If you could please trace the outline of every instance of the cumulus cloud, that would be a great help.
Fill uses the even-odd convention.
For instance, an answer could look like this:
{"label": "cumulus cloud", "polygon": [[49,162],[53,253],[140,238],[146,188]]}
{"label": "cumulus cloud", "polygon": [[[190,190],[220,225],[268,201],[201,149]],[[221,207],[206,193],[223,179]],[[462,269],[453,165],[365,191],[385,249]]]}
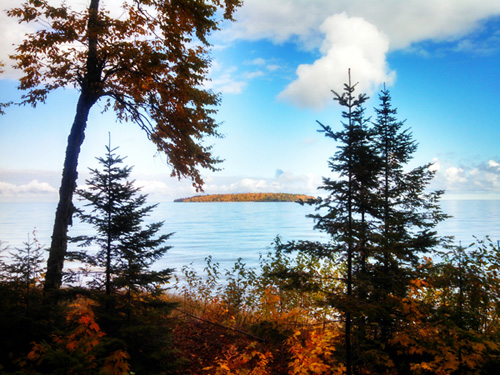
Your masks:
{"label": "cumulus cloud", "polygon": [[500,169],[500,163],[499,163],[494,160],[489,160],[488,162],[488,166],[492,168],[495,168]]}
{"label": "cumulus cloud", "polygon": [[452,194],[464,194],[493,195],[498,196],[500,193],[500,163],[492,159],[487,162],[482,162],[474,164],[464,165],[454,165],[446,161],[441,161],[436,159],[436,164],[440,166],[437,170],[435,178],[431,185],[435,188],[442,189]]}
{"label": "cumulus cloud", "polygon": [[0,200],[4,201],[21,199],[27,201],[35,199],[50,200],[54,200],[57,196],[57,189],[53,187],[47,182],[39,182],[38,180],[34,180],[26,184],[16,185],[16,184],[0,181]]}
{"label": "cumulus cloud", "polygon": [[429,168],[432,171],[438,172],[441,168],[441,164],[438,158],[433,158],[433,159]]}
{"label": "cumulus cloud", "polygon": [[[421,41],[455,41],[457,50],[485,52],[498,47],[498,34],[493,35],[485,46],[484,37],[478,46],[476,39],[467,37],[480,27],[482,22],[491,17],[500,15],[500,0],[456,0],[452,1],[434,0],[408,0],[404,1],[384,0],[375,1],[363,0],[246,0],[236,15],[237,22],[226,24],[220,35],[226,43],[231,40],[251,40],[268,39],[275,43],[293,42],[303,49],[321,53],[313,64],[301,65],[296,70],[297,77],[279,96],[301,106],[317,108],[331,98],[330,89],[340,87],[346,79],[347,68],[352,68],[354,78],[360,82],[360,89],[369,92],[382,82],[390,83],[395,76],[386,65],[387,52],[402,49],[411,49]],[[13,44],[18,44],[31,25],[19,24],[0,11],[0,61],[7,62],[9,54],[14,52]],[[225,73],[213,77],[211,88],[224,93],[242,93],[251,77],[251,71],[247,77],[235,78],[235,73]],[[103,5],[116,17],[120,17],[122,0],[103,0]],[[252,61],[255,66],[266,66],[268,72],[279,69],[280,65],[257,57]],[[77,0],[65,0],[69,6],[82,10],[89,2]],[[1,11],[19,5],[19,0],[2,0]],[[4,78],[13,75],[13,70],[7,63]],[[55,5],[63,0],[54,0]]]}
{"label": "cumulus cloud", "polygon": [[390,84],[394,78],[394,73],[389,72],[386,57],[389,47],[389,42],[386,36],[373,25],[359,17],[350,17],[344,13],[331,16],[324,21],[319,29],[326,35],[320,49],[322,56],[312,64],[302,64],[297,69],[297,78],[278,96],[283,99],[288,100],[299,106],[319,109],[331,102],[331,89],[342,87],[347,78],[348,69],[351,69],[354,80],[359,82],[358,91],[371,93],[379,85],[385,82]]}
{"label": "cumulus cloud", "polygon": [[[496,0],[457,0],[453,1],[431,0],[409,0],[405,1],[381,0],[376,2],[364,0],[317,0],[313,2],[305,0],[247,0],[237,15],[238,22],[231,26],[226,35],[231,38],[253,40],[268,39],[275,43],[294,41],[306,50],[320,50],[321,55],[313,64],[301,65],[296,70],[297,77],[279,96],[301,107],[319,108],[331,99],[330,89],[340,87],[346,80],[347,68],[352,68],[356,80],[360,82],[360,89],[369,93],[376,86],[383,82],[390,83],[395,76],[386,65],[386,56],[389,51],[412,48],[418,43],[424,41],[456,41],[461,49],[475,50],[474,42],[469,38],[466,42],[462,39],[480,26],[482,21],[500,14],[500,3]],[[476,46],[479,52],[491,47],[497,38],[492,38],[489,46]]]}
{"label": "cumulus cloud", "polygon": [[444,172],[444,175],[448,183],[452,184],[463,183],[467,181],[467,179],[465,176],[465,172],[463,168],[453,167],[449,167],[451,168],[447,168]]}
{"label": "cumulus cloud", "polygon": [[317,48],[323,43],[318,28],[328,17],[345,12],[352,17],[360,17],[375,26],[388,36],[392,49],[400,49],[425,40],[447,40],[460,38],[476,28],[483,19],[500,14],[500,3],[496,0],[456,0],[452,1],[432,0],[408,0],[404,1],[384,0],[375,1],[363,0],[340,0],[336,1],[326,0],[247,0],[236,16],[238,22],[230,26],[227,34],[236,39],[256,40],[265,38],[277,43],[293,40],[298,40],[304,48]]}

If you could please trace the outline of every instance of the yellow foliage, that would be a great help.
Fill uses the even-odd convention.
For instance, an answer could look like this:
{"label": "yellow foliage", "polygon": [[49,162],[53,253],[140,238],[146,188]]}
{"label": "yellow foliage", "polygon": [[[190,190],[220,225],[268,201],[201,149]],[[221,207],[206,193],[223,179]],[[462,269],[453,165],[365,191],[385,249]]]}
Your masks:
{"label": "yellow foliage", "polygon": [[[403,299],[403,310],[406,314],[406,322],[394,335],[390,343],[399,349],[398,354],[414,356],[414,362],[409,364],[412,374],[425,374],[446,375],[454,373],[460,368],[472,374],[477,372],[488,358],[489,352],[499,350],[499,345],[480,332],[463,330],[456,325],[447,323],[446,316],[441,320],[429,321],[428,314],[429,304],[438,292],[431,284],[421,281],[412,282],[409,298]],[[426,358],[425,362],[422,358]]]}
{"label": "yellow foliage", "polygon": [[307,332],[297,331],[287,342],[290,348],[289,350],[292,356],[292,360],[289,364],[289,375],[306,375],[313,374],[336,375],[341,375],[345,373],[345,366],[334,359],[333,354],[335,351],[335,347],[338,343],[339,339],[339,332],[328,330],[314,330]]}
{"label": "yellow foliage", "polygon": [[[261,352],[256,348],[257,343],[253,342],[246,347],[241,354],[235,345],[231,345],[222,357],[217,359],[217,365],[215,375],[271,375],[268,366],[273,357],[269,351]],[[204,370],[208,370],[212,368],[207,368]]]}

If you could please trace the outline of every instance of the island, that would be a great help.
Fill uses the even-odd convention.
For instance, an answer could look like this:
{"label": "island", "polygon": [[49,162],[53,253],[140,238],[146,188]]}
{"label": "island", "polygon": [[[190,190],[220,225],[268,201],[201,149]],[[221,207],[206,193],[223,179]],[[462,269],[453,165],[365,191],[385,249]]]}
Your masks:
{"label": "island", "polygon": [[272,193],[240,193],[238,194],[221,194],[201,195],[185,198],[175,199],[174,202],[289,202],[306,201],[310,199],[314,199],[314,197],[303,194]]}

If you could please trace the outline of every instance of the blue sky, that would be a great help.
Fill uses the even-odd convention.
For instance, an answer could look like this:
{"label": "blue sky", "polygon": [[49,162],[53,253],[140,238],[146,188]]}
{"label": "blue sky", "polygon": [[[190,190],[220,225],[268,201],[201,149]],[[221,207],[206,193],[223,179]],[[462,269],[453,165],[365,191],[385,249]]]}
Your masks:
{"label": "blue sky", "polygon": [[[411,129],[420,146],[409,167],[433,162],[437,172],[432,188],[446,189],[448,198],[500,199],[500,22],[500,2],[496,0],[408,0],[404,1],[338,0],[247,0],[236,16],[236,23],[226,25],[211,38],[213,64],[207,86],[222,95],[222,102],[217,115],[223,139],[207,139],[205,143],[214,145],[214,153],[224,159],[220,173],[204,172],[207,193],[226,193],[256,191],[274,191],[315,194],[323,176],[331,176],[326,161],[335,151],[336,144],[318,133],[316,119],[340,130],[340,109],[334,104],[330,90],[341,90],[350,67],[360,90],[371,96],[366,110],[370,115],[378,104],[377,95],[384,82],[390,90],[400,118]],[[67,137],[73,119],[77,96],[75,90],[67,89],[52,94],[47,103],[36,108],[12,107],[0,119],[0,201],[56,200]],[[132,124],[117,124],[111,113],[101,114],[97,105],[90,116],[79,165],[81,187],[88,167],[96,167],[95,157],[102,155],[110,131],[113,145],[120,147],[119,153],[127,156],[127,164],[135,166],[133,176],[155,200],[170,200],[195,194],[189,181],[179,181],[170,177],[170,168],[138,128]],[[0,59],[6,66],[4,74],[0,75],[0,101],[15,100],[21,94],[16,90],[18,74],[9,66],[8,55],[27,29],[21,28],[2,14],[0,18]],[[6,8],[17,5],[17,0],[4,0],[1,7]],[[120,0],[102,0],[111,10]],[[83,4],[87,1],[67,0],[68,4]]]}

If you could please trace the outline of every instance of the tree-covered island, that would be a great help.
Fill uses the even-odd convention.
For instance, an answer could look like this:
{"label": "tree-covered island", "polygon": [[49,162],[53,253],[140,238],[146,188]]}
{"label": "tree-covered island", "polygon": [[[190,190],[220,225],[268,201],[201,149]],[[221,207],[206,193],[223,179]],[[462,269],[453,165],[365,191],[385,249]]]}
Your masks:
{"label": "tree-covered island", "polygon": [[240,193],[238,194],[220,194],[202,195],[185,198],[175,199],[174,202],[289,202],[306,201],[314,198],[308,195],[300,194],[274,193]]}

